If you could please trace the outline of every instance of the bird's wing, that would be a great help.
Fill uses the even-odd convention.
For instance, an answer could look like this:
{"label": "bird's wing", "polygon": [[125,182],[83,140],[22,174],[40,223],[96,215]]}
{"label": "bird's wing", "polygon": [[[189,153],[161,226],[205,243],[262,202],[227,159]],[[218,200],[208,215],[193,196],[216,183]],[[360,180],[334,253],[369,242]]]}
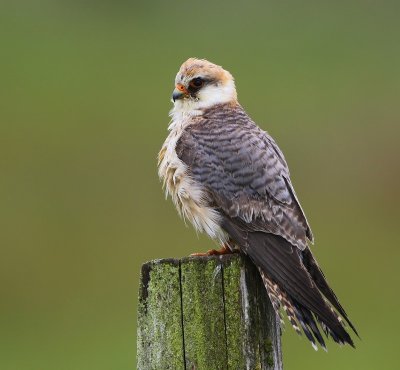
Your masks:
{"label": "bird's wing", "polygon": [[179,157],[188,167],[189,175],[206,189],[215,205],[231,218],[237,217],[244,221],[251,230],[266,232],[281,236],[301,249],[307,247],[307,239],[312,240],[312,233],[305,216],[298,201],[291,183],[287,165],[282,153],[272,138],[265,132],[256,126],[241,108],[220,107],[218,112],[206,114],[192,125],[187,127],[177,143],[176,150]]}
{"label": "bird's wing", "polygon": [[317,340],[324,348],[325,344],[318,327],[319,322],[323,330],[339,343],[353,343],[335,309],[339,312],[355,331],[345,312],[331,289],[308,248],[307,239],[312,240],[312,233],[291,184],[288,168],[283,155],[272,138],[254,124],[240,107],[221,106],[197,119],[185,129],[176,146],[177,155],[186,164],[188,175],[201,185],[210,202],[222,214],[221,225],[231,238],[251,259],[259,269],[274,307],[278,312],[280,307],[284,308],[294,328],[299,332],[301,327],[313,346]]}
{"label": "bird's wing", "polygon": [[325,349],[325,343],[320,331],[319,324],[327,336],[331,336],[335,342],[342,344],[347,343],[354,347],[352,339],[346,330],[343,318],[358,336],[357,332],[332,290],[329,286],[322,272],[318,266],[308,247],[302,251],[297,248],[280,236],[257,231],[253,232],[248,231],[246,226],[237,219],[232,219],[228,217],[223,217],[223,226],[230,236],[250,258],[259,270],[275,311],[279,314],[280,308],[284,309],[293,327],[300,334],[301,328],[316,349],[316,341]]}

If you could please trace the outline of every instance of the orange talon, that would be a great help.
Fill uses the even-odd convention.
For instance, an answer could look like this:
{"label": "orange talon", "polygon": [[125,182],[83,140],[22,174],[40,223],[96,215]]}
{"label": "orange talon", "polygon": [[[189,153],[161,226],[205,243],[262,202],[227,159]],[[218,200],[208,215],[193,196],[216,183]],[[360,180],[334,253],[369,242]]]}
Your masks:
{"label": "orange talon", "polygon": [[217,250],[213,249],[206,251],[208,252],[202,253],[194,253],[189,256],[203,256],[220,255],[231,254],[236,252],[237,251],[232,251],[227,244],[224,244],[221,249]]}

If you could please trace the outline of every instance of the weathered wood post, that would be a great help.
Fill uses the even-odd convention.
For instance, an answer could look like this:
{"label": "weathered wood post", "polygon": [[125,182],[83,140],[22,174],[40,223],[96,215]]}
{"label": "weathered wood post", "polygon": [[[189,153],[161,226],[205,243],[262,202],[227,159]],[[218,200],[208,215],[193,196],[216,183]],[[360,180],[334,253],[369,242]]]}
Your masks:
{"label": "weathered wood post", "polygon": [[170,369],[177,370],[242,370],[247,369],[278,370],[282,369],[282,360],[280,336],[280,327],[256,268],[245,257],[238,254],[204,257],[191,257],[180,260],[170,259],[151,261],[142,266],[139,296],[137,349],[137,369],[142,370]]}

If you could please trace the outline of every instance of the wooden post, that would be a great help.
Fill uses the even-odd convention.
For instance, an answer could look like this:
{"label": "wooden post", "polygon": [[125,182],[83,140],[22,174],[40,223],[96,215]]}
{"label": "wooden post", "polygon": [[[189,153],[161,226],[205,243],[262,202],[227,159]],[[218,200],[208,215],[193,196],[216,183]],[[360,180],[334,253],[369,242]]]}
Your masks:
{"label": "wooden post", "polygon": [[282,370],[282,359],[280,337],[280,326],[257,270],[246,257],[238,254],[231,255],[204,257],[191,257],[180,260],[170,259],[151,261],[142,266],[139,297],[137,351],[137,369],[142,370],[170,369],[177,370],[240,370],[245,369]]}

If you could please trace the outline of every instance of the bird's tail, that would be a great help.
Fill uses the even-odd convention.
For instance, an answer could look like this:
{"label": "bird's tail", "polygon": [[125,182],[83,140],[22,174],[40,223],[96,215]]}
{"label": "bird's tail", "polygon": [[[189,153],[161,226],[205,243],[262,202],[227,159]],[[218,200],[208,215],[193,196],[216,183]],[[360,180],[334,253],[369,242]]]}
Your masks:
{"label": "bird's tail", "polygon": [[280,309],[284,310],[292,326],[299,334],[304,333],[316,350],[318,344],[326,350],[325,342],[320,329],[329,337],[339,344],[348,344],[354,347],[353,341],[345,327],[347,323],[358,336],[356,329],[350,321],[334,293],[328,284],[322,272],[309,249],[302,251],[288,242],[282,237],[262,232],[248,232],[244,238],[241,231],[236,228],[234,224],[228,225],[230,234],[258,268],[273,306],[278,315],[282,318]]}

